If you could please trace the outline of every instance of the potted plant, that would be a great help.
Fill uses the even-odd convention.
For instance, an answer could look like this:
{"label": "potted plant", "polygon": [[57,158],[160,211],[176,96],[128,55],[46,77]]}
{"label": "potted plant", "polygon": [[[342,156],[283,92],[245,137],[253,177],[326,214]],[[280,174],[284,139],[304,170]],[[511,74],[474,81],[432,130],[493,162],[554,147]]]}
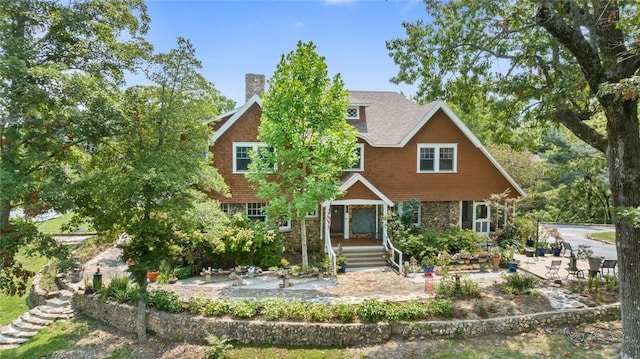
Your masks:
{"label": "potted plant", "polygon": [[70,274],[70,281],[73,283],[77,283],[81,281],[83,275],[84,269],[83,267],[77,267],[73,269],[72,270]]}
{"label": "potted plant", "polygon": [[493,248],[491,251],[491,255],[493,267],[493,271],[497,271],[499,270],[500,258],[500,253],[499,248]]}
{"label": "potted plant", "polygon": [[434,270],[436,259],[435,257],[431,255],[427,255],[422,258],[421,263],[422,268],[424,273],[425,273],[425,276],[431,276]]}
{"label": "potted plant", "polygon": [[593,251],[590,246],[584,245],[579,245],[577,251],[576,257],[579,259],[583,259],[588,261],[589,265],[589,271],[591,276],[595,275],[600,269],[601,264],[603,259],[602,257],[595,257]]}
{"label": "potted plant", "polygon": [[556,241],[551,245],[552,251],[552,255],[556,257],[559,257],[562,250],[563,246],[561,241]]}
{"label": "potted plant", "polygon": [[147,277],[150,282],[156,282],[157,278],[158,278],[159,272],[158,270],[151,270],[147,272]]}
{"label": "potted plant", "polygon": [[342,273],[346,273],[347,265],[347,257],[345,256],[338,256],[336,259],[336,263],[339,269],[339,272]]}
{"label": "potted plant", "polygon": [[518,265],[518,261],[515,260],[514,255],[514,249],[510,247],[509,247],[504,250],[505,261],[507,262],[507,266],[510,273],[514,273],[517,272]]}

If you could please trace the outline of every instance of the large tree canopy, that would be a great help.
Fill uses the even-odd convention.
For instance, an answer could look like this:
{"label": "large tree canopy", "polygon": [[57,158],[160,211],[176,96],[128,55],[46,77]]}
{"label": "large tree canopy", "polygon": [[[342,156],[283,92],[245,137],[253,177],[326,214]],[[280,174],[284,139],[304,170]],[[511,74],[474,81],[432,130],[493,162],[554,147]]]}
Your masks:
{"label": "large tree canopy", "polygon": [[146,339],[143,296],[146,291],[146,271],[160,268],[162,260],[166,258],[172,245],[180,245],[176,230],[186,231],[193,221],[189,216],[193,214],[198,204],[207,202],[207,191],[225,192],[224,180],[211,165],[207,156],[209,130],[205,122],[227,108],[217,108],[221,104],[229,104],[215,88],[199,74],[200,63],[195,56],[195,48],[186,40],[178,38],[178,47],[165,54],[155,55],[151,60],[151,66],[147,74],[153,85],[132,87],[127,90],[124,97],[123,111],[125,119],[120,132],[110,137],[97,147],[81,171],[81,179],[76,183],[74,192],[79,206],[78,215],[90,218],[98,231],[115,229],[130,234],[130,241],[121,245],[124,259],[134,261],[128,268],[141,291],[138,314],[138,337],[142,340]]}
{"label": "large tree canopy", "polygon": [[[606,155],[613,203],[620,215],[640,211],[640,134],[638,118],[638,98],[640,94],[640,1],[569,0],[565,1],[547,0],[524,1],[462,0],[445,1],[425,0],[426,10],[433,22],[404,23],[408,38],[391,40],[387,44],[390,54],[400,69],[393,81],[418,84],[417,100],[443,98],[472,113],[475,108],[466,105],[468,97],[479,97],[502,128],[516,130],[548,121],[562,124],[580,139]],[[616,223],[616,241],[620,270],[623,329],[622,358],[640,358],[640,285],[640,229],[637,222],[620,216]],[[606,131],[601,131],[592,119],[600,114],[606,118]],[[464,89],[474,89],[471,94]]]}
{"label": "large tree canopy", "polygon": [[71,203],[65,193],[70,180],[65,164],[75,163],[82,148],[98,143],[101,137],[111,132],[121,118],[118,86],[122,83],[125,70],[133,71],[150,49],[150,45],[141,37],[147,30],[146,7],[142,0],[75,1],[18,0],[0,1],[0,253],[0,290],[13,294],[23,291],[28,275],[15,260],[15,254],[20,246],[34,242],[43,249],[52,245],[51,239],[40,234],[29,221],[10,221],[10,211],[17,207],[24,208],[27,215],[35,215],[50,208],[60,211],[68,209]]}
{"label": "large tree canopy", "polygon": [[348,94],[339,75],[329,78],[324,58],[315,53],[315,44],[298,42],[296,51],[283,56],[274,74],[269,80],[269,89],[263,96],[261,123],[258,138],[268,146],[254,154],[248,178],[256,184],[258,196],[269,200],[267,216],[273,220],[298,220],[301,226],[302,266],[307,269],[308,264],[305,216],[316,209],[319,202],[328,200],[337,195],[343,170],[352,166],[356,159],[356,129],[345,121]]}

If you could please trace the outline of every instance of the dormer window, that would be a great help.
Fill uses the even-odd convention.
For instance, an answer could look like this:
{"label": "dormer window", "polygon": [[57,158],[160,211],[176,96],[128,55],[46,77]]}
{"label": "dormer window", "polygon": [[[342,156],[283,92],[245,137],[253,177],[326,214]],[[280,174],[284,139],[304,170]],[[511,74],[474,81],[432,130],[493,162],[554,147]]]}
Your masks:
{"label": "dormer window", "polygon": [[347,112],[346,119],[351,120],[355,120],[360,119],[360,114],[359,107],[357,106],[348,106],[347,108]]}

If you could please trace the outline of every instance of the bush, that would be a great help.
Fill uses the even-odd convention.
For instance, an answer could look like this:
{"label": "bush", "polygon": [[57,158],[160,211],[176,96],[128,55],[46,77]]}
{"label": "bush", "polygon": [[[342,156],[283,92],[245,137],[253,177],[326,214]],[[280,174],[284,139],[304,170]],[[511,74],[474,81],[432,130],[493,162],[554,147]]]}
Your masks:
{"label": "bush", "polygon": [[357,313],[360,319],[365,322],[376,323],[384,319],[386,315],[385,305],[378,300],[374,298],[370,298],[364,300],[357,308]]}
{"label": "bush", "polygon": [[285,300],[281,298],[270,298],[260,301],[259,308],[260,306],[260,313],[268,320],[279,320],[285,317],[287,310],[287,304]]}
{"label": "bush", "polygon": [[219,299],[213,300],[208,300],[204,308],[204,316],[222,316],[231,313],[231,306],[229,300]]}
{"label": "bush", "polygon": [[460,278],[446,277],[438,283],[435,288],[436,297],[441,298],[476,298],[481,296],[479,285],[468,278]]}
{"label": "bush", "polygon": [[159,310],[167,311],[173,313],[178,313],[184,310],[183,304],[177,295],[171,292],[162,289],[158,289],[150,292],[148,296],[147,303],[149,306],[157,308]]}
{"label": "bush", "polygon": [[538,279],[532,276],[522,275],[518,273],[515,273],[505,276],[505,283],[501,287],[501,292],[506,294],[515,295],[537,295],[537,293],[534,289],[535,285],[538,283]]}
{"label": "bush", "polygon": [[229,306],[229,310],[232,315],[237,318],[251,318],[255,316],[258,312],[258,305],[256,302],[248,300],[239,300],[235,301],[232,301]]}
{"label": "bush", "polygon": [[330,307],[331,317],[336,319],[342,322],[351,322],[355,319],[356,315],[356,310],[354,306],[349,304],[343,303],[339,303]]}
{"label": "bush", "polygon": [[[98,295],[106,299],[113,300],[119,303],[133,302],[132,293],[133,288],[129,286],[129,281],[128,277],[114,277],[109,283],[108,285],[103,287],[98,290]],[[137,291],[135,296],[137,301]]]}
{"label": "bush", "polygon": [[314,303],[307,307],[307,312],[306,319],[316,322],[324,322],[328,321],[331,317],[331,311],[328,305],[321,303]]}
{"label": "bush", "polygon": [[210,346],[205,349],[205,355],[207,359],[221,359],[225,358],[225,351],[234,347],[229,343],[229,339],[226,335],[219,338],[214,335],[210,335],[206,337],[206,339]]}
{"label": "bush", "polygon": [[407,321],[416,320],[421,320],[426,319],[430,317],[431,312],[428,305],[422,302],[418,301],[411,301],[397,307],[399,314],[398,320],[403,320]]}
{"label": "bush", "polygon": [[204,315],[204,313],[205,307],[207,303],[207,299],[200,297],[191,297],[188,303],[188,309],[191,314],[196,315]]}
{"label": "bush", "polygon": [[436,299],[428,303],[429,307],[429,311],[435,316],[440,317],[451,317],[453,312],[453,304],[450,300],[446,299]]}
{"label": "bush", "polygon": [[287,302],[286,310],[286,318],[294,320],[304,320],[308,317],[307,312],[307,308],[306,304],[301,302],[297,300]]}

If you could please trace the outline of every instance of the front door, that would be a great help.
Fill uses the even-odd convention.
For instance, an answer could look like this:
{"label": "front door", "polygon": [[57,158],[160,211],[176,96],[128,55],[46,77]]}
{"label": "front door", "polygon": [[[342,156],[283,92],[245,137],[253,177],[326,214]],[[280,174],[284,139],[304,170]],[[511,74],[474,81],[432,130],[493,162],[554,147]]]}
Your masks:
{"label": "front door", "polygon": [[373,237],[375,237],[376,231],[376,208],[352,208],[352,229],[354,234],[369,234]]}
{"label": "front door", "polygon": [[330,234],[343,234],[344,230],[344,205],[332,205],[330,211],[331,218],[330,227]]}
{"label": "front door", "polygon": [[486,235],[488,235],[490,230],[489,215],[489,207],[485,203],[481,202],[474,202],[474,230],[479,233]]}

